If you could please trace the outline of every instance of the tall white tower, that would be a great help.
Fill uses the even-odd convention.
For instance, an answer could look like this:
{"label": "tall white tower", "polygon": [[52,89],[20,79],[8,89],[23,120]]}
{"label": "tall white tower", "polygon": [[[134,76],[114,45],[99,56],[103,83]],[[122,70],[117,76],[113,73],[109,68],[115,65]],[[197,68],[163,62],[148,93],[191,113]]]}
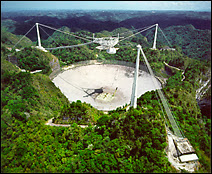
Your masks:
{"label": "tall white tower", "polygon": [[38,47],[41,48],[41,43],[39,31],[38,23],[36,23],[37,32],[38,42]]}
{"label": "tall white tower", "polygon": [[132,89],[131,100],[131,105],[129,105],[134,107],[132,108],[136,108],[137,106],[137,83],[138,75],[139,67],[139,63],[140,59],[139,59],[141,47],[141,45],[137,45],[138,50],[137,51],[136,67],[134,76],[134,80]]}
{"label": "tall white tower", "polygon": [[46,49],[41,46],[41,42],[39,30],[38,23],[36,23],[37,32],[38,42],[38,46],[35,47],[45,52],[48,52]]}
{"label": "tall white tower", "polygon": [[156,49],[156,42],[157,36],[158,24],[156,24],[155,35],[154,39],[153,48],[151,49]]}

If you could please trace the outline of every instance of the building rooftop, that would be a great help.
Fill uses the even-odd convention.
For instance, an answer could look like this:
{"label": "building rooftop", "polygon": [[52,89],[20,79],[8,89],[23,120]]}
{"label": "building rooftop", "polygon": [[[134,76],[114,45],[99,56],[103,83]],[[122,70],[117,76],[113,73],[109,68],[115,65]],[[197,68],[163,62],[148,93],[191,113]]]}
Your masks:
{"label": "building rooftop", "polygon": [[183,155],[179,157],[180,161],[183,162],[196,161],[198,160],[198,158],[196,154],[186,154],[188,155]]}
{"label": "building rooftop", "polygon": [[190,143],[187,138],[182,139],[184,140],[174,140],[175,145],[177,149],[178,149],[181,154],[185,154],[194,153],[195,151],[191,144]]}

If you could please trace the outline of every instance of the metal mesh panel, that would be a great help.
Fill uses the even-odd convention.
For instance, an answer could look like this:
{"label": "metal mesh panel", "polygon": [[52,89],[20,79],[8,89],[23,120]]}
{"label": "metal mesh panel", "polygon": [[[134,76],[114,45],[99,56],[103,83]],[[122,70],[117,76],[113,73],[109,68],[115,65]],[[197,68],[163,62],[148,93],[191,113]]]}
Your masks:
{"label": "metal mesh panel", "polygon": [[[180,131],[178,126],[177,125],[173,116],[170,109],[169,109],[166,99],[163,94],[161,90],[159,89],[157,89],[159,95],[162,101],[162,103],[164,107],[167,114],[169,120],[171,124],[174,131],[174,134],[179,137],[182,138],[183,138],[183,137]],[[153,80],[154,85],[157,86],[158,84],[158,83],[154,77],[153,79],[154,75],[154,74],[149,64],[143,51],[141,47],[141,51],[143,56],[148,68]]]}

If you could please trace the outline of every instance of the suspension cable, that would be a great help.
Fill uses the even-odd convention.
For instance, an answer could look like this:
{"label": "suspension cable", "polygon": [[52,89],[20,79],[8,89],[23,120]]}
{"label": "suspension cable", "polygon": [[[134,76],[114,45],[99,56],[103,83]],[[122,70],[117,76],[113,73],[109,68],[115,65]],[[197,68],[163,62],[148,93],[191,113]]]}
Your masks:
{"label": "suspension cable", "polygon": [[119,69],[117,68],[115,73],[114,78],[111,85],[112,87],[117,79],[117,75],[118,76]]}
{"label": "suspension cable", "polygon": [[58,77],[64,81],[68,84],[81,91],[89,95],[88,90],[95,90],[93,89],[87,88],[83,88],[75,84],[69,82],[63,78],[59,75],[56,77]]}
{"label": "suspension cable", "polygon": [[[158,90],[157,90],[160,97],[163,105],[165,109],[167,115],[174,131],[175,135],[181,138],[183,137],[179,128],[176,123],[174,118],[167,103],[167,101],[162,92],[159,88]],[[158,84],[155,78],[153,78],[154,76],[154,74],[143,51],[140,45],[140,49],[141,51],[143,56],[149,71],[152,77],[153,82],[156,88],[158,85]]]}
{"label": "suspension cable", "polygon": [[159,28],[167,42],[168,42],[169,46],[172,47],[172,46],[165,35],[160,27]]}
{"label": "suspension cable", "polygon": [[34,24],[33,27],[20,39],[12,48],[12,49],[25,37],[35,26]]}
{"label": "suspension cable", "polygon": [[[157,89],[154,91],[158,101],[160,107],[162,112],[162,114],[164,118],[166,124],[168,125],[168,122],[165,116],[164,110],[161,104],[161,101],[159,99],[159,95],[158,97],[157,90],[159,89]],[[148,70],[148,68],[145,62],[144,63],[144,64],[147,70]],[[152,82],[154,83],[152,79],[151,77]],[[149,73],[150,73],[150,72],[149,71]]]}
{"label": "suspension cable", "polygon": [[69,48],[78,47],[90,44],[95,43],[92,41],[87,43],[75,45],[67,46],[63,46],[52,48],[44,48],[47,50],[52,50],[56,49]]}
{"label": "suspension cable", "polygon": [[50,36],[40,25],[40,27],[42,30],[43,31],[51,38],[52,38],[52,39],[55,43],[59,45],[54,39],[52,36]]}
{"label": "suspension cable", "polygon": [[162,114],[165,120],[165,122],[168,126],[168,122],[165,116],[164,110],[161,104],[161,100],[160,102],[159,97],[156,91],[158,90],[156,89],[155,93],[158,100],[159,105],[162,111]]}
{"label": "suspension cable", "polygon": [[145,36],[146,37],[151,33],[152,29],[150,30],[148,30],[150,31],[146,33]]}
{"label": "suspension cable", "polygon": [[118,42],[120,42],[126,39],[136,35],[149,29],[156,25],[156,24],[153,25],[145,29],[134,34],[123,39]]}
{"label": "suspension cable", "polygon": [[[172,114],[175,121],[178,126],[179,127],[180,127],[174,113],[171,111]],[[168,101],[167,102],[169,109],[171,107]],[[186,136],[184,134],[181,130],[181,132],[184,138]]]}
{"label": "suspension cable", "polygon": [[132,30],[121,33],[120,34],[120,35],[123,34],[131,32],[138,31],[145,28],[149,27],[151,26],[147,26],[137,29]]}
{"label": "suspension cable", "polygon": [[48,25],[40,24],[39,22],[39,25],[46,27],[50,29],[56,30],[56,31],[70,35],[84,40],[91,41],[91,40],[78,36],[77,36],[73,34],[69,33],[56,29],[52,27],[46,26]]}
{"label": "suspension cable", "polygon": [[61,79],[70,85],[81,91],[83,91],[81,87],[77,86],[75,83],[75,85],[70,83],[70,82],[67,81],[59,75],[57,77],[61,78]]}

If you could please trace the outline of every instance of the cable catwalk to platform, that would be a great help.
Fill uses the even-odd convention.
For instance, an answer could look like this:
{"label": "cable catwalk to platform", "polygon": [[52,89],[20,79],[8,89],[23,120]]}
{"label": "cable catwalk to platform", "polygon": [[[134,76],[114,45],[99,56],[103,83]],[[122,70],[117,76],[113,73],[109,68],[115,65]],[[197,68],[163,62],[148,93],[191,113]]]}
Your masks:
{"label": "cable catwalk to platform", "polygon": [[[59,30],[49,26],[37,23],[13,46],[12,50],[31,30],[36,26],[37,35],[38,41],[38,46],[34,47],[46,52],[49,50],[63,49],[79,47],[92,44],[100,44],[96,48],[100,50],[106,50],[107,53],[111,54],[115,54],[119,48],[114,48],[117,44],[125,40],[135,36],[139,34],[155,27],[154,39],[153,43],[152,50],[156,50],[158,30],[159,28],[163,36],[168,43],[171,48],[171,45],[167,38],[158,24],[151,25],[143,28],[133,30],[134,33],[130,35],[125,37],[120,36],[127,33],[127,32],[122,33],[118,33],[117,36],[103,37],[96,38],[94,32],[92,37],[86,36],[82,37],[72,33]],[[157,92],[161,100],[162,104],[164,109],[168,118],[167,120],[164,113],[165,122],[169,122],[174,132],[175,137],[173,140],[176,147],[180,153],[179,157],[183,161],[198,160],[198,158],[194,152],[195,152],[193,148],[190,144],[188,140],[184,137],[183,133],[177,123],[177,122],[172,114],[171,110],[169,107],[168,102],[163,93],[158,87],[157,89],[158,83],[156,80],[153,72],[145,55],[141,45],[137,45],[137,54],[133,85],[132,86],[132,90],[130,106],[137,109],[137,88],[138,74],[140,58],[140,51],[142,54],[146,65],[152,78],[152,80],[156,88],[156,92]],[[85,43],[81,43],[76,45],[61,46],[50,48],[46,48],[42,47],[41,39],[40,35],[39,26],[45,27],[56,31],[61,33],[66,34],[81,40],[86,41]],[[74,84],[66,82],[78,89],[84,91],[87,95],[84,97],[94,96],[94,98],[104,92],[103,88],[94,89],[90,89],[82,88]],[[189,153],[193,153],[189,160],[184,156]],[[50,38],[51,36],[41,28]],[[117,87],[113,95],[115,95],[118,88]]]}
{"label": "cable catwalk to platform", "polygon": [[[197,154],[196,156],[194,148],[191,145],[187,138],[185,138],[177,124],[177,122],[172,114],[172,113],[168,105],[168,102],[160,88],[157,88],[158,84],[158,83],[154,77],[155,77],[153,72],[145,55],[141,46],[139,45],[136,47],[138,48],[137,53],[136,65],[134,77],[134,81],[132,89],[131,102],[131,107],[136,108],[137,106],[137,82],[138,74],[137,76],[139,64],[139,60],[140,50],[143,56],[147,67],[151,76],[153,82],[156,88],[156,92],[158,93],[161,100],[167,116],[172,128],[174,132],[174,137],[173,139],[175,147],[176,145],[177,155],[181,162],[197,161],[198,159]],[[167,122],[167,120],[164,115],[165,122]],[[164,110],[161,107],[162,111]],[[160,105],[160,101],[158,101],[159,103]]]}
{"label": "cable catwalk to platform", "polygon": [[[96,48],[102,50],[107,50],[107,53],[111,54],[115,54],[118,48],[115,48],[114,46],[123,41],[143,32],[152,28],[155,27],[155,35],[152,49],[156,49],[156,42],[157,36],[158,24],[155,24],[150,26],[144,27],[140,29],[136,29],[137,32],[131,35],[124,38],[122,37],[120,40],[119,33],[117,37],[108,37],[96,38],[94,37],[95,35],[90,39],[84,37],[78,36],[69,32],[62,31],[46,25],[38,23],[35,24],[36,27],[38,40],[38,45],[36,48],[40,49],[44,51],[49,50],[59,49],[70,48],[78,47],[94,43],[97,43],[101,45],[96,47]],[[43,27],[44,27],[72,36],[89,42],[84,43],[76,45],[64,46],[57,47],[51,48],[43,48],[41,44],[41,41],[39,29],[39,25]],[[145,59],[146,63],[151,75],[154,77],[154,75],[151,69],[140,45],[137,46],[138,50],[136,62],[136,67],[134,80],[132,88],[131,103],[131,107],[132,105],[135,109],[137,106],[137,82],[139,65],[140,57],[139,59],[140,54],[140,50],[141,51]],[[159,96],[160,96],[163,103],[165,109],[169,117],[169,119],[173,126],[175,131],[175,134],[180,137],[182,137],[182,136],[177,126],[170,115],[171,115],[171,113],[166,103],[161,91],[159,89]],[[32,29],[32,27],[28,33],[23,36],[26,36]],[[155,85],[157,85],[155,82],[154,80]],[[140,31],[137,30],[142,30]]]}

